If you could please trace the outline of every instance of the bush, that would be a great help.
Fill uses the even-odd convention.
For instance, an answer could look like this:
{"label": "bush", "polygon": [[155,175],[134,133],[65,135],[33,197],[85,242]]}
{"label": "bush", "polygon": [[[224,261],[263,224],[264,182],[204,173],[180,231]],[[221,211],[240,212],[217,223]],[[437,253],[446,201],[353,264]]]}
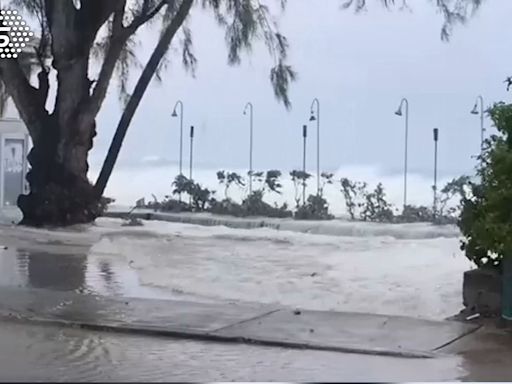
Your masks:
{"label": "bush", "polygon": [[294,170],[290,172],[290,176],[294,185],[295,196],[294,197],[297,210],[301,205],[302,191],[307,187],[307,181],[312,175],[304,171],[298,170]]}
{"label": "bush", "polygon": [[242,177],[238,174],[234,172],[217,171],[217,177],[219,184],[224,185],[224,191],[225,199],[229,199],[228,195],[228,191],[229,189],[233,184],[241,188],[245,187],[245,182]]}
{"label": "bush", "polygon": [[354,182],[346,178],[341,178],[340,180],[342,191],[344,198],[346,207],[351,219],[354,220],[356,219],[356,209],[363,206],[364,197],[366,193],[367,184],[363,182]]}
{"label": "bush", "polygon": [[227,190],[232,183],[241,186],[245,185],[240,176],[235,173],[227,173],[223,171],[217,172],[217,177],[220,183],[225,185],[225,199],[218,201],[214,199],[210,199],[210,212],[217,214],[230,215],[238,217],[255,216],[260,216],[284,218],[293,216],[292,212],[288,210],[287,203],[280,206],[276,204],[273,206],[263,201],[263,197],[266,191],[281,194],[280,190],[282,186],[279,180],[281,173],[279,170],[270,170],[266,172],[257,172],[249,173],[249,177],[252,177],[255,189],[248,197],[243,200],[242,204],[238,204],[227,197]]}
{"label": "bush", "polygon": [[309,195],[306,204],[302,205],[298,207],[295,213],[295,219],[300,220],[329,220],[334,219],[334,216],[329,213],[327,200],[323,196],[315,195]]}
{"label": "bush", "polygon": [[183,201],[176,200],[169,196],[166,196],[164,200],[160,202],[155,200],[146,204],[146,208],[153,209],[156,211],[171,212],[175,213],[184,212],[188,212],[192,210],[189,204]]}
{"label": "bush", "polygon": [[471,190],[462,200],[462,210],[459,222],[459,226],[465,238],[461,247],[465,252],[467,258],[472,261],[479,267],[487,267],[501,269],[501,264],[504,257],[511,257],[512,245],[512,217],[511,213],[512,201],[512,105],[501,103],[495,105],[488,111],[498,132],[485,141],[484,150],[478,158],[479,162],[477,169],[478,182],[470,183]]}
{"label": "bush", "polygon": [[394,220],[393,208],[391,204],[387,202],[385,194],[384,189],[381,183],[378,183],[374,191],[369,193],[365,193],[364,198],[363,209],[360,216],[363,221],[384,222],[393,222]]}
{"label": "bush", "polygon": [[281,206],[273,206],[263,201],[263,190],[257,190],[247,197],[242,203],[242,207],[243,211],[246,216],[263,216],[275,218],[281,218],[292,217],[293,213],[289,211],[286,202]]}
{"label": "bush", "polygon": [[431,208],[423,206],[406,205],[403,211],[400,215],[396,216],[395,221],[399,223],[408,223],[429,222],[433,222],[433,211]]}
{"label": "bush", "polygon": [[186,193],[190,197],[192,210],[197,211],[203,211],[206,209],[207,203],[209,203],[213,196],[215,192],[203,187],[198,183],[195,183],[193,180],[189,179],[183,175],[177,175],[173,184],[174,188],[173,193],[175,195],[180,195]]}

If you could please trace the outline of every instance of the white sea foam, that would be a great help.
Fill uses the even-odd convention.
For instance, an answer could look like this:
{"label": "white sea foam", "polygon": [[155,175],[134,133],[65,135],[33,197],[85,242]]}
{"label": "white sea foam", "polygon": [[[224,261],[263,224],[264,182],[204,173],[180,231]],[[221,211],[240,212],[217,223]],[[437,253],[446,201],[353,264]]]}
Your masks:
{"label": "white sea foam", "polygon": [[[116,199],[116,203],[126,205],[133,205],[135,201],[142,197],[151,200],[153,193],[158,199],[162,199],[172,191],[172,182],[178,171],[177,166],[156,164],[136,167],[122,167],[116,168],[107,187],[106,194]],[[325,186],[325,195],[330,204],[331,211],[336,215],[342,215],[346,212],[339,181],[340,177],[346,177],[352,180],[366,181],[372,189],[380,182],[384,185],[388,200],[396,207],[400,207],[403,203],[403,174],[386,174],[380,167],[360,166],[348,166],[339,168],[335,173],[334,184]],[[433,180],[419,174],[409,173],[408,178],[408,204],[431,205],[433,200],[432,184]],[[203,185],[217,191],[216,197],[224,198],[224,188],[217,183],[216,173],[217,169],[198,169],[194,171],[193,178]],[[276,202],[280,203],[286,202],[293,207],[295,192],[293,184],[287,172],[283,172],[282,184],[283,184],[282,194],[269,194],[264,198],[270,203]],[[234,186],[229,189],[229,197],[239,201],[245,196],[246,191]],[[313,176],[308,183],[307,193],[314,193],[316,189],[316,180]],[[438,185],[442,186],[453,177],[446,177],[439,180]],[[226,169],[243,174],[247,171],[232,169]],[[90,174],[90,178],[95,178],[97,174],[93,169]]]}

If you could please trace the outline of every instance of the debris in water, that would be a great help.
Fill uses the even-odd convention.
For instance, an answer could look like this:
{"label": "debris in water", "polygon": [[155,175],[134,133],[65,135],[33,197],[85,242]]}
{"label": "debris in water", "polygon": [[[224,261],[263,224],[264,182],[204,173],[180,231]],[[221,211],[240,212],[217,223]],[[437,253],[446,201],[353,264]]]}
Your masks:
{"label": "debris in water", "polygon": [[317,276],[317,274],[318,273],[314,272],[313,273],[312,272],[310,276],[313,277]]}
{"label": "debris in water", "polygon": [[124,226],[142,226],[144,225],[142,221],[139,219],[135,217],[129,217],[126,222],[121,225]]}
{"label": "debris in water", "polygon": [[466,320],[472,320],[480,317],[480,313],[476,313],[467,317],[466,316]]}
{"label": "debris in water", "polygon": [[301,315],[301,311],[299,309],[295,309],[293,313],[295,314],[293,315]]}

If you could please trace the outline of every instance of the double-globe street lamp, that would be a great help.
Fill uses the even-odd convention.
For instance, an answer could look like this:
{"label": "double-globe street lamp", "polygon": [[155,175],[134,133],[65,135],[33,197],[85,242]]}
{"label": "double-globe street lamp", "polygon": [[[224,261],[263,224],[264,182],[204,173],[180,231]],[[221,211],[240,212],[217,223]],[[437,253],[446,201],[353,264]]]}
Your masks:
{"label": "double-globe street lamp", "polygon": [[405,104],[405,140],[404,161],[404,178],[403,207],[404,211],[407,205],[407,184],[408,162],[408,131],[409,109],[409,104],[407,99],[403,98],[401,101],[399,106],[395,113],[398,117],[403,115],[402,110]]}

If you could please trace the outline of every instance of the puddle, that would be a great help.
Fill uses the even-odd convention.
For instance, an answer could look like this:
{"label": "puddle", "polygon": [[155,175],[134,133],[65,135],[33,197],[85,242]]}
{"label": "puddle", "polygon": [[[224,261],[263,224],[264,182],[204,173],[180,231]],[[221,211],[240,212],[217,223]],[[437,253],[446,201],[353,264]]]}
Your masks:
{"label": "puddle", "polygon": [[31,249],[9,247],[5,250],[0,250],[0,286],[12,286],[48,289],[62,291],[73,291],[82,293],[112,296],[120,296],[150,298],[169,298],[169,294],[156,288],[141,286],[136,272],[130,266],[112,262],[95,254],[79,253],[53,253]]}

